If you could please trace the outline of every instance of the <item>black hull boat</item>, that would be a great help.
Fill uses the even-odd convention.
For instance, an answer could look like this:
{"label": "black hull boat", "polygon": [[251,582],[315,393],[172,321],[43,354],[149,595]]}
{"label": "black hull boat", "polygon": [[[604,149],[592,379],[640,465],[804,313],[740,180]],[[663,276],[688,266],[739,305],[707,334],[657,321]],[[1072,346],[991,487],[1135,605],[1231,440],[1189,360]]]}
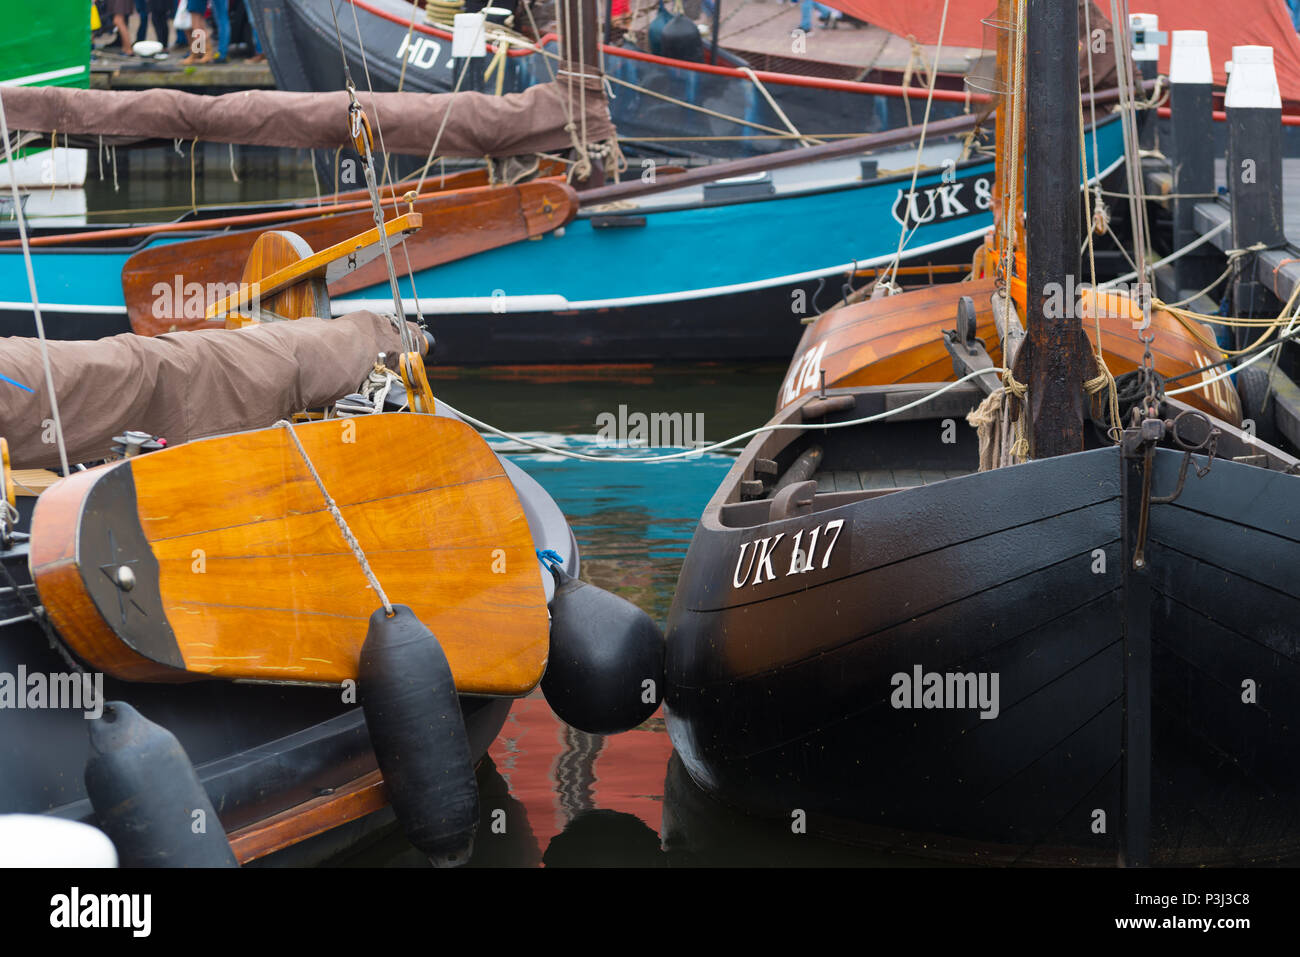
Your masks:
{"label": "black hull boat", "polygon": [[[762,136],[760,127],[782,130],[787,127],[755,84],[738,70],[745,62],[720,50],[718,66],[665,58],[624,46],[603,45],[604,71],[617,81],[609,109],[622,136],[631,142],[624,151],[653,155],[728,158],[796,146],[799,140]],[[359,84],[368,75],[375,91],[398,89],[432,93],[450,92],[455,86],[450,32],[427,24],[421,11],[403,0],[344,0],[335,5],[349,68]],[[314,92],[343,89],[345,79],[329,0],[258,0],[251,9],[279,90]],[[854,135],[907,125],[910,115],[901,97],[872,93],[868,85],[797,76],[781,83],[766,73],[766,89],[796,129],[812,135]],[[505,63],[501,92],[515,92],[550,79],[555,60],[526,48],[513,48]],[[961,98],[941,93],[931,109],[935,119],[959,115],[965,106]],[[544,37],[541,48],[555,54],[557,47],[554,36]],[[622,80],[653,92],[649,94],[617,83]],[[752,126],[721,118],[731,117],[757,124]],[[691,105],[708,108],[714,115],[692,109]]]}
{"label": "black hull boat", "polygon": [[[828,431],[782,431],[757,439],[743,454],[704,513],[684,564],[668,627],[668,722],[674,745],[697,783],[729,803],[843,839],[986,861],[1189,864],[1259,863],[1300,854],[1300,579],[1300,483],[1295,458],[1239,442],[1232,427],[1217,422],[1219,456],[1259,455],[1268,467],[1154,447],[1145,545],[1138,542],[1143,469],[1141,453],[1111,446],[980,473],[973,433],[943,443],[944,417],[962,413],[960,388],[919,419]],[[855,420],[913,401],[920,390],[881,387],[812,397],[780,420],[790,424]],[[776,476],[802,469],[806,481],[772,495]],[[1130,567],[1138,548],[1145,548],[1144,569]]]}

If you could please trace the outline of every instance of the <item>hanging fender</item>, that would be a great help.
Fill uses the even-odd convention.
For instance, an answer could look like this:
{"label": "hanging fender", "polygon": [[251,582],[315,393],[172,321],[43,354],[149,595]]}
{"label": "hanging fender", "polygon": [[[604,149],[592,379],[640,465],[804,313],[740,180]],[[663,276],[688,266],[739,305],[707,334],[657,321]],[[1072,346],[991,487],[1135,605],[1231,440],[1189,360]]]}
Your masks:
{"label": "hanging fender", "polygon": [[566,574],[559,566],[550,567],[558,585],[550,605],[552,617],[549,660],[541,684],[545,698],[556,715],[575,728],[593,734],[619,733],[640,725],[658,710],[664,683],[665,642],[661,630],[645,612],[624,599]]}

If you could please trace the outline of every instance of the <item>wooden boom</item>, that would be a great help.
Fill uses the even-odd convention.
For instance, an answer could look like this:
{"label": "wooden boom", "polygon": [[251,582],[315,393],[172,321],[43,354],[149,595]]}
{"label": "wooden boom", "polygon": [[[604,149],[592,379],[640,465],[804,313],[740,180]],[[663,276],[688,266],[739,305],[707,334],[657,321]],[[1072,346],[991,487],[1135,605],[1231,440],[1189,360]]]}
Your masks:
{"label": "wooden boom", "polygon": [[[73,474],[47,490],[38,500],[31,528],[31,566],[38,593],[55,628],[73,651],[97,669],[128,680],[179,681],[205,676],[275,682],[334,684],[355,676],[369,616],[381,606],[287,430],[281,427],[206,439]],[[476,431],[460,421],[441,416],[393,413],[303,424],[294,429],[391,601],[409,606],[442,643],[460,693],[514,696],[525,694],[539,682],[549,653],[549,622],[541,571],[522,506],[499,461]]]}

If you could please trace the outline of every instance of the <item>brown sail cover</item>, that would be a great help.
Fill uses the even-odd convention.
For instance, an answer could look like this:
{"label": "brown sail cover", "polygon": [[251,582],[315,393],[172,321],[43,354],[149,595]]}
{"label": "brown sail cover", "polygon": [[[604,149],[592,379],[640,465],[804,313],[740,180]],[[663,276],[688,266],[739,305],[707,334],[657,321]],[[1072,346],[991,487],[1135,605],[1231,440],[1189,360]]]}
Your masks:
{"label": "brown sail cover", "polygon": [[[381,351],[394,358],[401,350],[400,336],[391,319],[364,310],[330,321],[314,318],[249,326],[238,330],[218,329],[172,333],[153,337],[124,334],[94,341],[57,341],[47,342],[69,462],[100,460],[109,454],[114,436],[129,428],[163,437],[171,444],[234,431],[265,427],[300,410],[326,405],[358,389]],[[15,468],[57,467],[59,462],[39,342],[36,338],[0,338],[0,374],[33,390],[28,392],[0,379],[0,434],[7,439]]]}
{"label": "brown sail cover", "polygon": [[[149,139],[195,140],[279,147],[332,149],[350,144],[347,92],[303,93],[255,90],[208,97],[164,88],[139,91],[108,91],[51,87],[5,87],[0,92],[11,130],[57,134],[61,138],[103,137],[104,143],[117,144]],[[438,155],[462,157],[506,156],[558,150],[573,146],[573,137],[567,128],[571,100],[576,133],[585,132],[588,142],[600,142],[616,136],[599,79],[565,78],[501,96],[472,92],[437,94],[411,93],[357,93],[377,138],[382,132],[383,148],[392,153],[427,156],[447,113],[451,112],[438,143]]]}

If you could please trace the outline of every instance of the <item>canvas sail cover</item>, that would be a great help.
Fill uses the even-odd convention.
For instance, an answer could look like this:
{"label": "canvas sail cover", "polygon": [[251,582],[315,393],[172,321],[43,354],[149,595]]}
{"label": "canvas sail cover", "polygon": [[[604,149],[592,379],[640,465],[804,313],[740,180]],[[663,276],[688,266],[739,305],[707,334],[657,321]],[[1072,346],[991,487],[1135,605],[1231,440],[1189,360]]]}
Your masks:
{"label": "canvas sail cover", "polygon": [[[394,361],[401,350],[401,337],[392,319],[362,310],[331,321],[314,318],[254,325],[235,330],[217,329],[171,333],[153,337],[124,334],[93,341],[49,341],[48,346],[69,463],[94,461],[109,456],[113,437],[130,428],[159,436],[174,444],[223,433],[266,427],[303,409],[325,406],[358,389],[381,351]],[[0,435],[8,439],[13,465],[19,468],[59,467],[39,340],[32,338],[0,338]],[[412,325],[419,342],[423,335]]]}
{"label": "canvas sail cover", "polygon": [[[1231,59],[1233,46],[1257,45],[1272,46],[1282,98],[1300,101],[1300,41],[1284,0],[1241,0],[1227,5],[1221,0],[1129,0],[1129,12],[1158,15],[1160,31],[1207,30],[1215,83],[1226,84],[1225,62]],[[830,6],[903,37],[912,36],[921,44],[937,43],[945,0],[910,0],[906,4],[891,0],[823,0]],[[981,20],[995,16],[996,0],[948,0],[948,14],[944,37],[944,47],[984,47],[994,36],[987,32]],[[1160,71],[1167,73],[1169,66],[1169,44],[1160,47]],[[1109,18],[1110,4],[1103,0],[1093,8],[1094,21],[1099,9]]]}
{"label": "canvas sail cover", "polygon": [[[330,149],[350,145],[347,91],[306,93],[255,90],[210,96],[165,89],[114,91],[7,87],[0,91],[11,130],[55,134],[79,145],[128,143],[152,139],[191,140],[289,148]],[[584,132],[590,144],[616,137],[599,78],[567,77],[502,96],[473,92],[430,94],[408,92],[356,93],[386,151],[426,157],[438,134],[438,156],[461,157],[508,156],[560,150],[574,146],[574,136],[566,129],[571,109],[574,113],[573,130]]]}

